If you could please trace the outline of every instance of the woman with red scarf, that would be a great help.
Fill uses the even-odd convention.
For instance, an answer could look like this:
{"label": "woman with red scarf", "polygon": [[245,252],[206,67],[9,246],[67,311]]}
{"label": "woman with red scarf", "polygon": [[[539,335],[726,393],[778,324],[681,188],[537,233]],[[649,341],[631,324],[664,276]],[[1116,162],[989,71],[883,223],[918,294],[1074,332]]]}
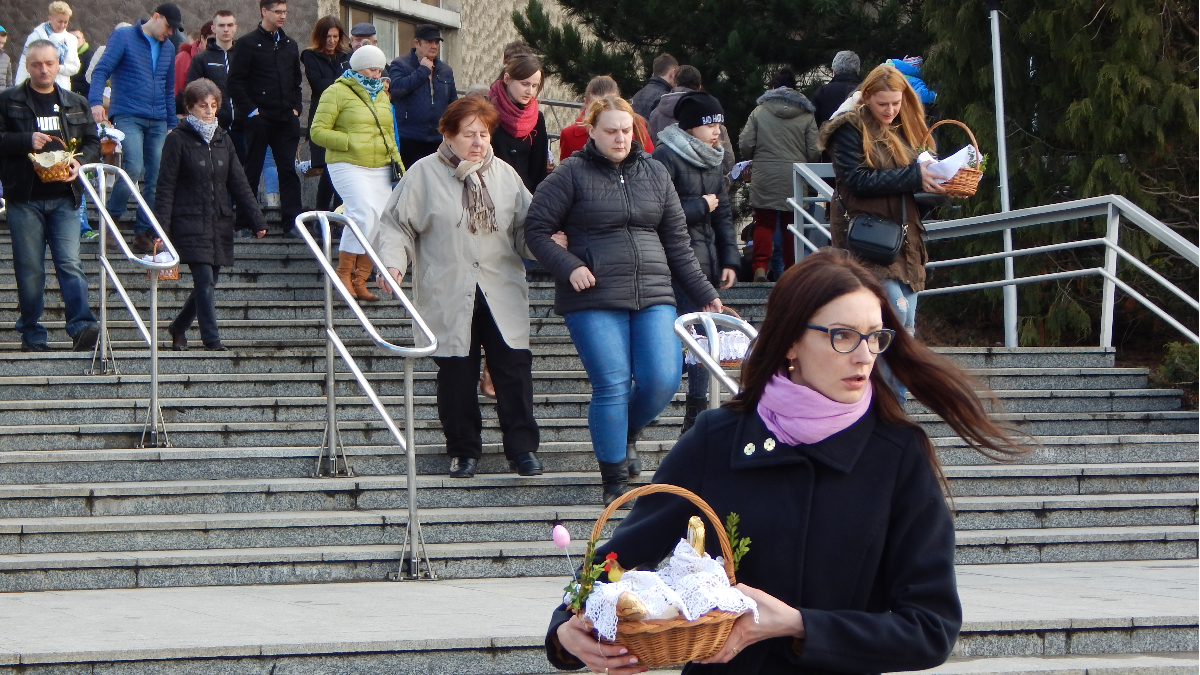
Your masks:
{"label": "woman with red scarf", "polygon": [[531,194],[548,174],[549,142],[544,119],[538,108],[537,95],[542,87],[543,75],[541,61],[533,55],[524,54],[509,58],[499,79],[490,87],[489,96],[500,117],[500,123],[492,136],[492,145],[495,156],[503,160],[515,169]]}

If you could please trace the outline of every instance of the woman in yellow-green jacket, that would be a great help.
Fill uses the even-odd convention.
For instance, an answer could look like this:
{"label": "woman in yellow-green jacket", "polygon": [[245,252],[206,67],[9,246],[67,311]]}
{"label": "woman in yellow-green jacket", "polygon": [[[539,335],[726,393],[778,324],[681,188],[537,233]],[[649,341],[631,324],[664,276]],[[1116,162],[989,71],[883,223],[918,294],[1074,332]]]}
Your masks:
{"label": "woman in yellow-green jacket", "polygon": [[[365,44],[351,55],[349,69],[323,92],[310,126],[309,135],[312,142],[326,149],[327,170],[334,186],[344,203],[346,216],[355,222],[367,237],[371,236],[392,189],[393,162],[401,166],[401,158],[395,140],[390,101],[381,78],[387,60],[380,48]],[[359,300],[378,300],[366,287],[373,266],[362,245],[352,233],[342,232],[339,250],[338,276]]]}

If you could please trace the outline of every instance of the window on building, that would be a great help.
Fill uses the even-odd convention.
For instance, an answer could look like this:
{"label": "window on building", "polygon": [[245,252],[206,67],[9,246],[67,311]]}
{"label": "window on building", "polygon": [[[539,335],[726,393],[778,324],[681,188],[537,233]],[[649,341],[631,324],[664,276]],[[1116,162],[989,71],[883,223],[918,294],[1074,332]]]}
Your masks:
{"label": "window on building", "polygon": [[[378,45],[390,61],[399,55],[407,53],[411,48],[416,26],[420,22],[388,12],[355,6],[343,5],[343,12],[348,28],[363,21],[375,25]],[[424,4],[441,7],[441,0],[420,0]],[[440,57],[443,61],[448,60],[447,46],[444,42]],[[443,35],[447,34],[443,28]]]}

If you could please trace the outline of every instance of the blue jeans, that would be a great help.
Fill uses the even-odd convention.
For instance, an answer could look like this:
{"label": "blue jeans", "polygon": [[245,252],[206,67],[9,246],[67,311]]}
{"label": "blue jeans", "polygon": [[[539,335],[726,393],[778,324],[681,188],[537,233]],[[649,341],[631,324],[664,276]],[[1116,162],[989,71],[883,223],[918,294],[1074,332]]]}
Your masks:
{"label": "blue jeans", "polygon": [[[915,335],[915,323],[918,295],[909,285],[895,279],[886,279],[882,284],[893,309],[910,335]],[[885,358],[880,360],[883,375],[886,381],[890,384],[902,407],[904,406],[907,389],[894,375],[886,363],[886,352]]]}
{"label": "blue jeans", "polygon": [[[141,181],[140,193],[148,206],[153,208],[162,149],[168,132],[167,121],[157,120],[122,114],[112,117],[112,123],[126,135],[122,143],[123,157],[123,168],[133,181]],[[114,221],[118,221],[127,212],[130,192],[124,181],[117,179],[111,190],[105,207]],[[135,233],[152,228],[150,222],[139,209],[134,228]]]}
{"label": "blue jeans", "polygon": [[679,388],[682,374],[682,348],[672,330],[677,311],[671,305],[657,305],[637,311],[611,310],[584,310],[567,313],[564,319],[591,383],[592,393],[588,416],[590,433],[594,451],[599,462],[619,463],[625,458],[627,434],[645,427],[667,406]]}
{"label": "blue jeans", "polygon": [[88,283],[81,266],[79,257],[80,243],[78,216],[75,202],[70,198],[7,203],[7,214],[13,249],[14,267],[18,290],[19,318],[15,326],[25,343],[34,344],[47,342],[47,330],[39,323],[44,310],[45,268],[46,246],[50,248],[65,308],[66,330],[72,337],[87,324],[97,322],[88,305]]}
{"label": "blue jeans", "polygon": [[[268,147],[266,153],[263,168],[263,180],[265,193],[270,194],[279,194],[279,176],[271,149]],[[257,193],[257,186],[252,186],[253,190]]]}

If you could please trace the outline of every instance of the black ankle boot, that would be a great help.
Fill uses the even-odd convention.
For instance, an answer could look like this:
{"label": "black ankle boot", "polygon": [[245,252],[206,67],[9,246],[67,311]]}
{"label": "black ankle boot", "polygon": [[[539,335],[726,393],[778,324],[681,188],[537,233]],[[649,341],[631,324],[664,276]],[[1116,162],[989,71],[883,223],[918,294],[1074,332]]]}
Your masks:
{"label": "black ankle boot", "polygon": [[[603,484],[603,502],[606,507],[627,491],[629,470],[627,458],[614,463],[599,462],[600,471]],[[623,508],[630,508],[626,504]]]}
{"label": "black ankle boot", "polygon": [[708,400],[705,398],[697,398],[687,397],[685,404],[685,415],[681,429],[681,433],[686,433],[694,424],[697,416],[708,407]]}
{"label": "black ankle boot", "polygon": [[628,463],[628,477],[638,477],[641,472],[641,463],[637,448],[637,444],[642,434],[642,430],[630,431],[627,436],[626,459]]}

